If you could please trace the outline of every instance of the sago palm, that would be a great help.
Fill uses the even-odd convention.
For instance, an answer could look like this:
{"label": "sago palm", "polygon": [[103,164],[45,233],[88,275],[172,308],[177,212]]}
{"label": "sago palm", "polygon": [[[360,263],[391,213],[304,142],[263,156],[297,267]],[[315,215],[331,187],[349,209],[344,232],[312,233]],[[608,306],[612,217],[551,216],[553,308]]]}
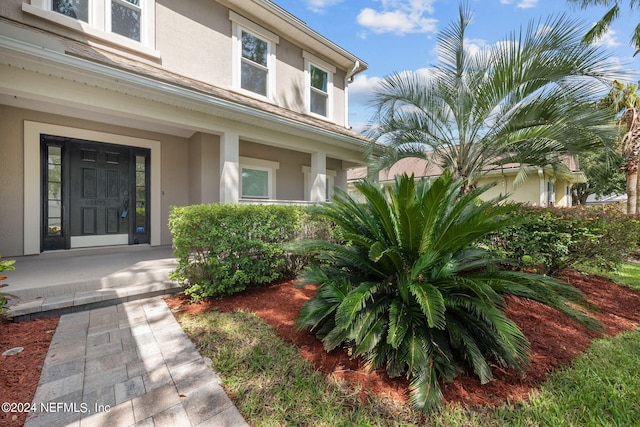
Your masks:
{"label": "sago palm", "polygon": [[342,191],[335,197],[333,203],[320,207],[320,213],[335,222],[342,230],[345,243],[307,242],[305,246],[319,254],[320,262],[307,270],[303,282],[319,284],[316,296],[303,306],[298,319],[298,328],[309,328],[321,338],[327,351],[343,346],[348,348],[353,356],[361,356],[374,369],[385,368],[392,377],[404,374],[411,380],[411,398],[416,407],[428,411],[439,407],[442,398],[440,382],[452,380],[462,371],[473,372],[484,384],[492,378],[491,363],[524,371],[528,362],[528,341],[516,324],[505,315],[505,295],[513,295],[539,301],[590,325],[598,324],[578,308],[584,301],[582,294],[573,287],[550,277],[500,269],[506,260],[494,257],[489,250],[476,245],[477,241],[487,234],[512,224],[514,205],[493,201],[481,202],[478,197],[486,188],[479,188],[460,194],[462,183],[446,173],[432,183],[403,175],[387,193],[372,183],[360,182],[355,185],[367,201],[359,204]]}
{"label": "sago palm", "polygon": [[615,73],[609,57],[603,49],[580,43],[584,26],[564,16],[551,17],[547,20],[512,33],[501,42],[475,53],[469,49],[468,27],[471,21],[470,11],[461,6],[458,20],[453,22],[438,35],[438,63],[424,72],[401,72],[385,77],[375,89],[372,96],[375,113],[367,132],[375,142],[370,145],[372,157],[370,170],[377,171],[388,168],[404,157],[422,158],[452,172],[454,176],[469,180],[471,186],[492,169],[498,169],[507,164],[521,164],[518,183],[526,179],[527,165],[550,167],[567,172],[559,157],[566,153],[575,154],[586,148],[592,148],[616,137],[613,114],[609,109],[595,109],[592,104],[608,87]]}

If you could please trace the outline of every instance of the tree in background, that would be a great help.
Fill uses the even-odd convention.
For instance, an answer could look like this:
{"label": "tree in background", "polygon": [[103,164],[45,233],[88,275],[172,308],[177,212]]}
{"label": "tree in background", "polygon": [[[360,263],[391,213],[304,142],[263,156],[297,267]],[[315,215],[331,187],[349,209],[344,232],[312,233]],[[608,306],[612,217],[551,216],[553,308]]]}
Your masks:
{"label": "tree in background", "polygon": [[624,159],[619,152],[607,148],[603,150],[586,152],[580,155],[580,168],[585,174],[587,178],[587,183],[581,183],[573,184],[572,189],[572,199],[575,205],[585,205],[588,197],[591,195],[604,196],[612,194],[620,194],[625,192],[626,175],[623,170],[624,164]]}
{"label": "tree in background", "polygon": [[454,177],[465,179],[464,193],[490,170],[514,163],[522,165],[517,178],[519,184],[527,178],[527,166],[552,167],[560,172],[567,168],[560,161],[560,154],[574,154],[603,145],[606,140],[614,141],[617,134],[614,115],[609,109],[592,108],[594,101],[610,84],[615,74],[615,67],[610,66],[610,57],[603,49],[581,43],[586,27],[564,15],[549,18],[510,34],[507,39],[486,50],[471,54],[467,48],[468,38],[466,31],[471,19],[470,11],[461,5],[458,18],[438,35],[438,55],[440,62],[426,73],[397,73],[386,77],[374,91],[373,102],[376,112],[367,132],[374,142],[370,145],[372,157],[370,168],[372,174],[390,167],[404,157],[422,158],[452,172]]}
{"label": "tree in background", "polygon": [[615,112],[621,115],[618,124],[627,131],[621,132],[623,136],[621,137],[618,148],[620,153],[624,159],[623,169],[626,175],[627,211],[628,214],[634,214],[640,212],[638,194],[640,190],[640,182],[638,179],[638,169],[640,161],[640,98],[637,93],[638,89],[638,85],[629,83],[625,84],[614,80],[612,88],[609,93],[600,103],[604,107],[612,106]]}
{"label": "tree in background", "polygon": [[[621,12],[620,7],[624,1],[618,0],[566,0],[571,4],[576,5],[582,9],[586,9],[590,7],[599,6],[603,6],[608,8],[602,18],[584,35],[583,40],[585,43],[590,44],[599,39],[609,30],[611,23],[619,17]],[[631,36],[630,43],[636,50],[635,55],[640,51],[640,24],[635,27]],[[629,0],[629,9],[632,13],[634,9],[640,6],[640,0]]]}

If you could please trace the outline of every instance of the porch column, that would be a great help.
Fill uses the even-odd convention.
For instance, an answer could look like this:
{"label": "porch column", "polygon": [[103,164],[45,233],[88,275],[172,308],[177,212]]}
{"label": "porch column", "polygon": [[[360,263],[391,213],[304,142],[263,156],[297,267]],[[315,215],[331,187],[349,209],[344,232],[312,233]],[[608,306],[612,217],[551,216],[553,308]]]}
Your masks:
{"label": "porch column", "polygon": [[239,202],[239,135],[231,132],[226,132],[220,136],[220,203],[234,204]]}
{"label": "porch column", "polygon": [[327,197],[326,190],[326,153],[322,152],[312,153],[311,160],[311,176],[310,201],[315,202],[325,202]]}
{"label": "porch column", "polygon": [[544,172],[542,168],[538,168],[539,184],[539,206],[542,207],[546,206],[546,188],[545,181]]}

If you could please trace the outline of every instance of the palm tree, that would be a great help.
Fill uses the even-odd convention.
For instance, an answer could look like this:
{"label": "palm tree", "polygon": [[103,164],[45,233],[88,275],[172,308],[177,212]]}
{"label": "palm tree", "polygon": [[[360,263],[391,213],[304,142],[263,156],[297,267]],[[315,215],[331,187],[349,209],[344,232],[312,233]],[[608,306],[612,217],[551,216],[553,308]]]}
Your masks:
{"label": "palm tree", "polygon": [[453,172],[454,177],[466,179],[471,187],[490,169],[511,163],[521,164],[518,183],[526,178],[526,165],[549,166],[566,171],[559,154],[574,154],[616,138],[612,111],[594,108],[594,97],[610,85],[614,71],[608,64],[609,56],[599,47],[581,45],[581,36],[584,32],[579,24],[563,15],[529,25],[526,29],[511,33],[506,40],[476,54],[471,54],[466,46],[470,12],[461,5],[458,19],[438,35],[438,51],[440,62],[426,73],[399,72],[386,77],[373,92],[375,114],[367,132],[374,142],[370,146],[370,171],[374,173],[391,166],[405,156],[422,158]]}
{"label": "palm tree", "polygon": [[627,214],[634,214],[640,211],[640,200],[637,195],[640,191],[640,180],[638,180],[638,169],[640,161],[640,98],[637,93],[638,89],[638,85],[629,83],[625,84],[615,80],[609,93],[600,103],[602,106],[612,106],[615,112],[623,113],[618,123],[626,126],[626,131],[623,135],[619,149],[625,160],[623,168],[626,174],[627,210]]}
{"label": "palm tree", "polygon": [[[619,0],[567,0],[571,4],[577,5],[582,9],[586,9],[593,6],[603,6],[608,8],[602,18],[584,35],[583,40],[585,43],[589,44],[601,38],[608,30],[613,21],[619,17],[621,12],[620,5],[625,2]],[[640,24],[635,27],[631,36],[631,43],[636,50],[634,55],[640,52]],[[629,0],[629,10],[632,11],[636,7],[640,6],[640,0]]]}
{"label": "palm tree", "polygon": [[388,193],[366,180],[355,185],[366,199],[362,205],[340,190],[332,203],[317,208],[320,213],[336,223],[348,243],[336,244],[323,241],[299,243],[319,255],[321,263],[309,267],[305,275],[305,283],[319,284],[316,295],[302,307],[297,326],[314,330],[322,340],[327,351],[345,345],[354,357],[361,356],[373,369],[385,368],[391,377],[405,374],[411,381],[411,397],[415,406],[426,411],[438,408],[442,399],[441,382],[451,380],[465,370],[474,374],[484,383],[492,378],[491,363],[524,371],[528,362],[530,344],[518,327],[505,314],[505,296],[512,295],[537,301],[555,308],[588,325],[597,327],[597,322],[583,314],[580,305],[586,302],[578,290],[549,276],[499,269],[508,262],[475,243],[490,233],[514,225],[516,204],[502,203],[503,199],[480,202],[479,197],[487,187],[473,189],[461,195],[462,180],[455,181],[448,171],[432,183],[425,179],[415,182],[413,176],[401,175]]}

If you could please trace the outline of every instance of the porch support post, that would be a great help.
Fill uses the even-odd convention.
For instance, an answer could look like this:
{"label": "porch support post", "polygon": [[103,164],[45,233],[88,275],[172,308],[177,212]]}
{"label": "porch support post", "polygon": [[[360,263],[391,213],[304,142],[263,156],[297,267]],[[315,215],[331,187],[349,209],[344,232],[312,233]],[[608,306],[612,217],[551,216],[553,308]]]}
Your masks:
{"label": "porch support post", "polygon": [[312,153],[311,160],[311,176],[310,201],[315,202],[325,202],[327,197],[326,190],[326,153],[322,152]]}
{"label": "porch support post", "polygon": [[539,184],[539,206],[543,207],[546,206],[546,188],[545,181],[544,172],[542,168],[538,168]]}
{"label": "porch support post", "polygon": [[220,203],[234,204],[239,202],[239,198],[239,137],[238,133],[226,132],[220,136]]}

